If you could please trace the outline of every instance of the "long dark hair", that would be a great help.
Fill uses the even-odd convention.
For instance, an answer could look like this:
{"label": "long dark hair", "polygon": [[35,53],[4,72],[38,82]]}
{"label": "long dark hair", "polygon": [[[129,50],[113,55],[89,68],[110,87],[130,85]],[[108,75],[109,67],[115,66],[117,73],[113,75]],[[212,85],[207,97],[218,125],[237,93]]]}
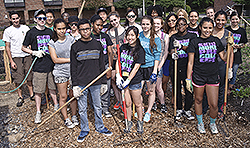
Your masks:
{"label": "long dark hair", "polygon": [[141,23],[143,19],[151,20],[150,21],[151,25],[150,34],[150,50],[153,55],[153,49],[154,47],[157,51],[157,46],[155,42],[155,29],[153,19],[151,16],[147,15],[145,16],[143,16],[142,20],[141,18]]}
{"label": "long dark hair", "polygon": [[208,18],[209,17],[206,17],[202,18],[202,19],[199,24],[198,27],[198,32],[200,37],[201,35],[201,29],[199,29],[203,27],[201,26],[206,22],[212,22],[210,23],[214,24],[212,19]]}
{"label": "long dark hair", "polygon": [[240,20],[240,18],[239,14],[235,11],[233,11],[230,16],[230,18],[231,20],[233,16],[237,16]]}
{"label": "long dark hair", "polygon": [[67,24],[63,19],[59,18],[55,20],[54,23],[53,27],[54,29],[52,37],[52,39],[55,43],[58,39],[58,36],[55,30],[57,24],[62,23],[64,23],[66,28]]}
{"label": "long dark hair", "polygon": [[137,37],[136,44],[135,46],[131,48],[131,53],[133,57],[134,60],[138,59],[138,55],[139,57],[138,53],[141,48],[143,48],[138,37],[139,33],[139,29],[138,28],[134,26],[129,26],[131,27],[128,27],[125,34],[126,39],[128,34],[131,30],[132,31],[134,32],[136,37]]}
{"label": "long dark hair", "polygon": [[224,15],[227,21],[227,13],[225,11],[221,10],[219,10],[219,11],[215,13],[214,18],[214,22],[219,15]]}
{"label": "long dark hair", "polygon": [[[118,18],[120,18],[120,16],[118,12],[117,11],[113,11],[109,13],[108,18],[110,18],[110,16],[114,15]],[[105,33],[107,33],[107,31],[108,31],[112,28],[114,27],[111,25],[111,22],[108,28]]]}
{"label": "long dark hair", "polygon": [[168,26],[168,21],[172,15],[173,16],[176,18],[177,21],[178,17],[176,14],[172,13],[171,13],[166,17],[165,22],[163,28],[164,32],[168,34],[170,29],[171,29],[169,25]]}
{"label": "long dark hair", "polygon": [[[137,17],[137,12],[136,14],[135,10],[131,9],[127,11],[125,15],[126,16],[131,12],[133,12]],[[124,27],[125,27],[129,26],[129,22],[127,18],[127,16],[125,22]]]}

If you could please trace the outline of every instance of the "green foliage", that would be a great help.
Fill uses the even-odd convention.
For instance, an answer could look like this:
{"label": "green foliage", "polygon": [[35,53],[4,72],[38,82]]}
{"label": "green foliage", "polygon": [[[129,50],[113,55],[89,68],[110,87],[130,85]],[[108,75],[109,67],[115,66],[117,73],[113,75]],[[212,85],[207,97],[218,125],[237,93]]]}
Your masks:
{"label": "green foliage", "polygon": [[92,8],[96,9],[94,8],[104,7],[108,5],[108,1],[106,0],[86,0],[86,2],[84,8],[90,9]]}
{"label": "green foliage", "polygon": [[244,74],[245,76],[248,72],[250,74],[249,68],[250,62],[249,58],[250,60],[250,47],[248,46],[244,46],[246,47],[241,49],[242,55],[242,62],[241,66],[244,72]]}
{"label": "green foliage", "polygon": [[199,10],[203,11],[209,6],[213,6],[214,2],[214,0],[187,0],[187,5],[188,5],[193,9],[197,10],[198,11]]}
{"label": "green foliage", "polygon": [[245,98],[249,98],[250,94],[250,87],[243,88],[243,86],[239,87],[241,88],[232,91],[234,97]]}
{"label": "green foliage", "polygon": [[[114,2],[114,6],[117,8],[125,9],[130,8],[139,8],[143,6],[143,1],[141,0],[121,0],[117,2]],[[149,0],[145,0],[145,6],[146,8],[151,5],[153,5],[153,1]]]}
{"label": "green foliage", "polygon": [[188,5],[186,5],[186,11],[187,13],[191,11],[191,7]]}
{"label": "green foliage", "polygon": [[241,4],[250,5],[250,1],[248,0],[232,0],[236,3]]}

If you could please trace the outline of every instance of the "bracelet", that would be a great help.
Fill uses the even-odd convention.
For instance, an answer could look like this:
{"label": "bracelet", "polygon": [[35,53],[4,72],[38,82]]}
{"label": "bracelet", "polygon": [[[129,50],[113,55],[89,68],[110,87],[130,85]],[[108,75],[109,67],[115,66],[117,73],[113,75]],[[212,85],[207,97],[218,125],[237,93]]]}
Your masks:
{"label": "bracelet", "polygon": [[192,80],[187,78],[186,78],[186,80]]}

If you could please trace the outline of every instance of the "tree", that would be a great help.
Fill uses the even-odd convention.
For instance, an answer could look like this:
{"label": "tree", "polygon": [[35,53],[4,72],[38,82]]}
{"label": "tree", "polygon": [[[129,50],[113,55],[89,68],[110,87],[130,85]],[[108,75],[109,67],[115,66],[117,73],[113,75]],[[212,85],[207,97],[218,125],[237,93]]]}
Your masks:
{"label": "tree", "polygon": [[214,0],[187,0],[187,5],[191,6],[191,10],[192,9],[198,10],[205,11],[203,10],[210,6],[213,6],[214,2]]}
{"label": "tree", "polygon": [[250,1],[248,0],[232,0],[236,3],[247,5],[250,5]]}
{"label": "tree", "polygon": [[[117,2],[114,2],[114,6],[117,8],[125,9],[128,8],[138,8],[142,7],[143,3],[143,0],[121,0]],[[151,0],[150,0],[145,0],[145,7],[147,7],[154,4],[153,3]]]}
{"label": "tree", "polygon": [[95,8],[96,9],[100,7],[104,7],[108,5],[108,0],[86,0],[86,3],[84,8],[91,9],[91,8]]}

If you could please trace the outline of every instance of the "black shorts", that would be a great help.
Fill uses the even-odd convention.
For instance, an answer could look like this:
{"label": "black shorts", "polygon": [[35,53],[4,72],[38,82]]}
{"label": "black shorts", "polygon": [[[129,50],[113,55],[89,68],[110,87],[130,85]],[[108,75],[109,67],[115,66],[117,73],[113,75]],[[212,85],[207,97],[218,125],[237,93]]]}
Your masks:
{"label": "black shorts", "polygon": [[196,74],[193,73],[192,76],[192,82],[193,86],[198,87],[204,87],[205,85],[214,86],[219,86],[220,82],[220,78],[219,75],[214,75],[207,77]]}
{"label": "black shorts", "polygon": [[149,80],[150,77],[153,71],[154,67],[149,67],[147,68],[142,68],[140,69],[142,74],[143,74],[143,79],[141,80],[147,80],[145,81]]}

